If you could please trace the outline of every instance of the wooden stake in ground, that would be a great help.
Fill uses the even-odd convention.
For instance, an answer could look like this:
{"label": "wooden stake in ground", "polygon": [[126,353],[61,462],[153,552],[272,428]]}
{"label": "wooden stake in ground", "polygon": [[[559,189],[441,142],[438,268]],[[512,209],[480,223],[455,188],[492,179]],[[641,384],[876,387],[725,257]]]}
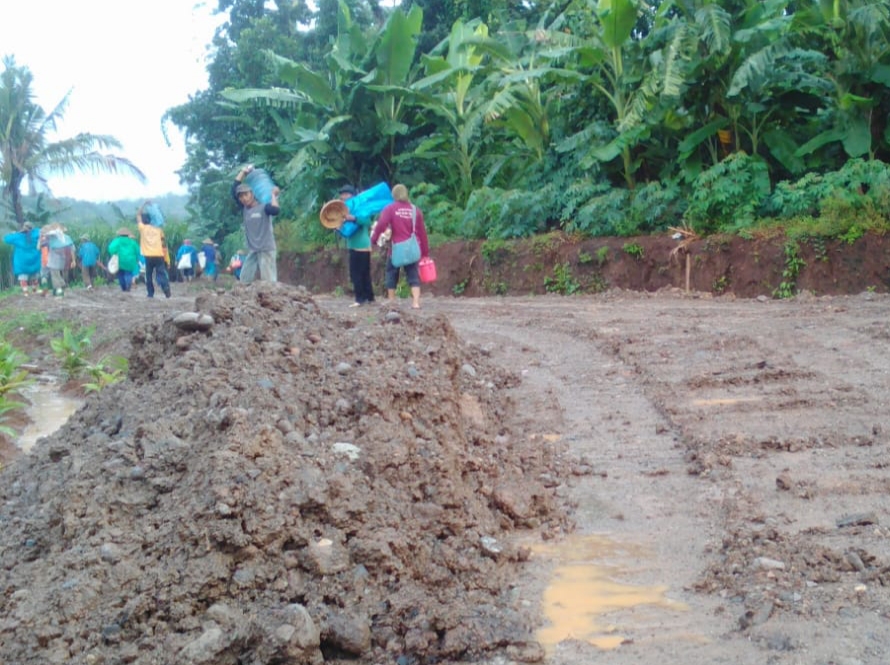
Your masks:
{"label": "wooden stake in ground", "polygon": [[685,226],[683,227],[669,227],[675,239],[679,240],[679,244],[671,251],[670,256],[671,261],[675,260],[681,253],[685,255],[685,292],[689,294],[691,286],[691,254],[688,247],[700,237],[690,228]]}

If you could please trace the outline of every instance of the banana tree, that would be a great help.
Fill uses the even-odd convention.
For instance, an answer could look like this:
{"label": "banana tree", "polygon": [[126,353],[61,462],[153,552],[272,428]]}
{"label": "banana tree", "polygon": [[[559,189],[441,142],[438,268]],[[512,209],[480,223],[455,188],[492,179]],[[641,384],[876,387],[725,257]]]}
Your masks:
{"label": "banana tree", "polygon": [[489,72],[486,85],[493,92],[484,109],[486,123],[499,125],[509,134],[518,138],[525,150],[512,150],[515,159],[527,162],[541,161],[551,142],[551,93],[558,93],[562,86],[574,86],[583,81],[585,76],[574,70],[556,65],[571,53],[571,49],[565,46],[559,36],[565,25],[564,16],[560,15],[549,24],[545,15],[533,29],[528,30],[518,23],[505,25],[494,37],[475,37],[464,40],[467,46],[472,46],[490,57]]}
{"label": "banana tree", "polygon": [[456,21],[447,40],[447,53],[443,56],[423,56],[422,60],[426,75],[404,91],[410,103],[445,125],[439,129],[432,123],[434,128],[429,136],[421,140],[410,157],[433,161],[453,199],[460,205],[464,205],[475,187],[477,171],[484,144],[482,134],[487,96],[476,80],[483,72],[484,53],[470,40],[488,37],[488,27],[477,20],[467,23]]}
{"label": "banana tree", "polygon": [[366,35],[351,18],[348,6],[342,0],[339,4],[339,34],[325,58],[326,70],[318,73],[302,63],[271,53],[267,54],[284,88],[226,90],[222,96],[237,104],[260,103],[270,106],[280,135],[276,141],[252,144],[249,150],[273,162],[282,162],[280,171],[287,181],[308,182],[313,190],[325,186],[326,182],[343,180],[359,184],[371,178],[391,179],[396,137],[407,131],[402,100],[395,95],[377,92],[376,84],[403,85],[408,79],[422,17],[416,8],[406,13],[396,9],[381,30]]}
{"label": "banana tree", "polygon": [[[575,46],[576,70],[586,73],[585,83],[611,107],[612,138],[604,142],[598,139],[599,128],[595,121],[561,142],[557,149],[561,152],[573,152],[581,155],[582,164],[590,166],[595,162],[609,162],[620,157],[622,174],[628,189],[634,189],[636,182],[635,173],[641,162],[634,159],[634,149],[650,135],[679,97],[685,80],[684,61],[691,46],[684,23],[670,20],[665,5],[653,16],[649,32],[644,38],[635,31],[645,6],[633,0],[579,0],[576,4],[575,20],[580,37],[567,37]],[[643,38],[654,47],[647,52],[642,43]]]}
{"label": "banana tree", "polygon": [[797,150],[800,156],[811,155],[825,146],[839,143],[848,157],[875,157],[879,150],[886,156],[890,153],[890,129],[886,111],[890,98],[890,10],[887,3],[862,0],[822,0],[795,14],[794,26],[796,31],[809,41],[815,41],[827,55],[822,74],[830,86],[819,132]]}

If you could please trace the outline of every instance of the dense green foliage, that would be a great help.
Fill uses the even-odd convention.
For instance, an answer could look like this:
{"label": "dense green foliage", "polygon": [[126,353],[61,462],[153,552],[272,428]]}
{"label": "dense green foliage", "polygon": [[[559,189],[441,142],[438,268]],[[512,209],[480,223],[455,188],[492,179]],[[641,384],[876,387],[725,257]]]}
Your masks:
{"label": "dense green foliage", "polygon": [[[365,188],[382,180],[408,184],[438,237],[515,238],[558,229],[590,235],[630,235],[657,232],[682,223],[700,233],[746,231],[766,222],[805,224],[842,233],[841,215],[867,215],[869,228],[880,228],[890,213],[884,182],[890,150],[887,117],[890,106],[890,13],[886,4],[854,0],[811,2],[735,0],[720,2],[605,0],[530,2],[422,0],[383,10],[378,3],[358,0],[322,1],[314,11],[305,3],[264,6],[244,0],[221,3],[232,19],[218,33],[210,89],[168,115],[192,137],[190,160],[196,205],[206,220],[233,216],[223,193],[239,163],[253,160],[271,171],[284,190],[280,239],[290,248],[335,241],[316,221],[317,209],[345,181]],[[237,226],[227,220],[224,231],[238,235]]]}
{"label": "dense green foliage", "polygon": [[240,217],[228,189],[240,165],[250,161],[268,170],[283,189],[277,231],[282,250],[336,242],[336,236],[318,223],[318,210],[346,181],[364,189],[381,181],[405,183],[425,212],[435,240],[458,237],[503,240],[559,230],[586,235],[631,235],[662,232],[682,224],[698,233],[749,232],[765,224],[784,225],[798,235],[845,234],[885,228],[890,215],[886,162],[890,162],[890,4],[868,0],[536,0],[406,0],[394,9],[375,0],[218,1],[228,19],[213,38],[208,87],[168,112],[166,119],[186,132],[188,159],[182,172],[191,189],[190,227],[223,242],[228,255],[241,243]]}

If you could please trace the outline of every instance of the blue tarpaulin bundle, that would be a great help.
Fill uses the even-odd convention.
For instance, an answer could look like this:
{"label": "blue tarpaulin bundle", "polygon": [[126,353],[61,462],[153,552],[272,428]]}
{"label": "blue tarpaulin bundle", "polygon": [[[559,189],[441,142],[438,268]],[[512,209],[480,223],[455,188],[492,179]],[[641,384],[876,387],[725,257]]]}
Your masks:
{"label": "blue tarpaulin bundle", "polygon": [[149,203],[143,207],[143,217],[147,217],[149,220],[143,220],[157,227],[162,227],[165,221],[162,213],[159,207],[156,203]]}
{"label": "blue tarpaulin bundle", "polygon": [[275,185],[270,175],[264,169],[254,169],[245,176],[243,181],[251,188],[257,201],[263,204],[271,203],[272,191]]}
{"label": "blue tarpaulin bundle", "polygon": [[52,224],[42,228],[41,235],[45,237],[47,246],[51,249],[59,249],[74,245],[73,241],[60,225],[56,224]]}
{"label": "blue tarpaulin bundle", "polygon": [[67,234],[63,233],[55,234],[57,233],[51,233],[48,237],[47,245],[52,249],[59,249],[74,245],[73,240]]}
{"label": "blue tarpaulin bundle", "polygon": [[392,197],[391,190],[386,182],[382,182],[354,196],[345,202],[352,215],[358,218],[369,218],[379,213],[385,207],[395,201]]}

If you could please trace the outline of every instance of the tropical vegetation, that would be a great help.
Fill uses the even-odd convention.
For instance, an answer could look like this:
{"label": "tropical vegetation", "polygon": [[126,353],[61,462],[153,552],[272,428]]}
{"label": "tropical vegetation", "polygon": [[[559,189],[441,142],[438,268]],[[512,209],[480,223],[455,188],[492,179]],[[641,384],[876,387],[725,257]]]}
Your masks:
{"label": "tropical vegetation", "polygon": [[[648,234],[682,226],[699,235],[718,232],[751,233],[763,224],[783,226],[801,234],[845,235],[855,223],[860,230],[885,230],[890,213],[890,3],[867,0],[462,0],[417,0],[391,3],[369,0],[276,1],[220,0],[218,9],[227,16],[211,43],[208,87],[168,112],[164,120],[182,129],[187,137],[187,161],[180,174],[190,187],[189,222],[231,250],[240,242],[240,218],[228,191],[239,165],[250,161],[270,172],[283,191],[278,233],[283,249],[300,249],[337,241],[317,220],[318,209],[345,181],[364,189],[381,181],[405,183],[426,213],[433,238],[510,239],[557,230],[589,236]],[[16,188],[18,175],[2,173],[5,186]]]}
{"label": "tropical vegetation", "polygon": [[81,133],[69,138],[59,139],[55,137],[58,123],[63,119],[69,100],[68,94],[48,113],[35,101],[32,88],[33,76],[27,67],[17,65],[12,55],[3,58],[4,71],[0,73],[0,180],[4,197],[19,228],[26,222],[22,203],[23,185],[38,194],[48,193],[47,176],[51,174],[67,175],[77,172],[90,172],[129,173],[144,181],[145,175],[128,159],[102,151],[121,148],[120,143],[112,136],[87,133]]}

